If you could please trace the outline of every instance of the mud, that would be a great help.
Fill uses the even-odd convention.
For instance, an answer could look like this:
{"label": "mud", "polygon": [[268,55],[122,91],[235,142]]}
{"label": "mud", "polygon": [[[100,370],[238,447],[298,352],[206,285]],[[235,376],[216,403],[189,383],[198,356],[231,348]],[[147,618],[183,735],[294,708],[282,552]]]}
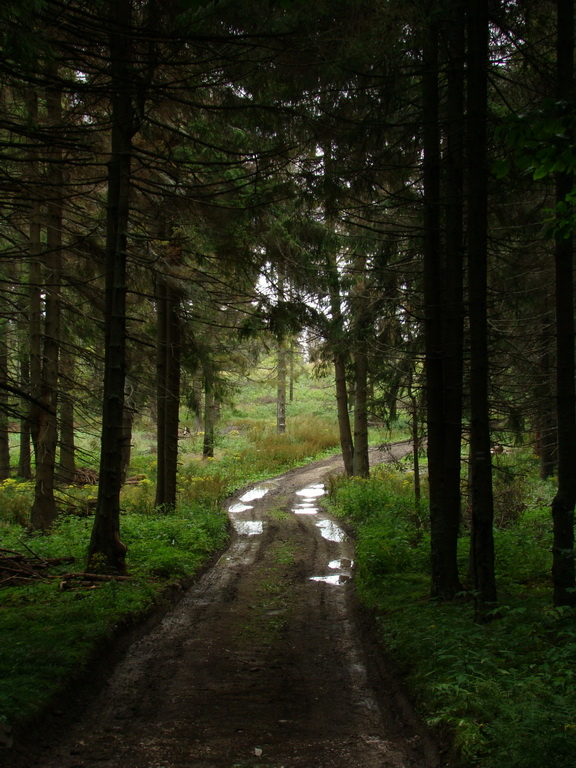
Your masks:
{"label": "mud", "polygon": [[[15,768],[329,768],[436,768],[441,762],[436,747],[412,711],[397,678],[374,639],[370,620],[357,606],[354,590],[354,543],[344,530],[321,507],[326,476],[343,468],[336,457],[298,469],[250,489],[227,504],[234,534],[229,548],[158,625],[131,644],[108,677],[86,695],[85,689],[70,710],[51,720],[51,728],[33,748],[13,747],[6,765]],[[405,443],[372,454],[372,462],[397,457],[410,448]]]}

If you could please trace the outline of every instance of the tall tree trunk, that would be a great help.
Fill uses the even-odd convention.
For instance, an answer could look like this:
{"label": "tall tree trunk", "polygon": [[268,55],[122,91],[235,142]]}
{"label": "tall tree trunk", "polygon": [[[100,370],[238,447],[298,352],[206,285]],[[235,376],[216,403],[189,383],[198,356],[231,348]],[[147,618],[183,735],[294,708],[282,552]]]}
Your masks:
{"label": "tall tree trunk", "polygon": [[354,401],[354,436],[353,475],[361,477],[369,478],[368,409],[368,340],[372,327],[373,318],[370,310],[371,300],[367,277],[367,259],[365,253],[358,253],[354,259],[354,269],[356,276],[356,282],[350,293],[350,309],[353,346],[352,354],[353,368]]}
{"label": "tall tree trunk", "polygon": [[447,454],[445,443],[446,416],[444,411],[445,403],[444,346],[443,333],[445,329],[442,308],[443,297],[441,247],[441,174],[439,93],[439,32],[438,23],[431,7],[430,19],[424,40],[422,86],[424,217],[423,247],[424,257],[424,303],[426,403],[428,439],[427,444],[431,534],[431,596],[445,600],[452,599],[460,589],[457,561],[457,544],[458,522],[454,520],[454,510],[446,507],[447,481],[445,474],[445,458]]}
{"label": "tall tree trunk", "polygon": [[369,477],[368,429],[367,390],[368,365],[367,354],[362,341],[356,341],[362,346],[354,351],[354,375],[355,387],[354,410],[354,439],[353,472],[354,476]]}
{"label": "tall tree trunk", "polygon": [[[281,331],[282,335],[278,338],[277,355],[277,423],[276,428],[277,434],[285,434],[286,430],[286,391],[287,369],[287,347],[283,328]],[[278,299],[279,303],[284,302],[285,296],[285,282],[284,265],[280,264],[278,268]]]}
{"label": "tall tree trunk", "polygon": [[[464,68],[465,46],[465,4],[460,0],[451,0],[445,25],[445,35],[447,50],[447,81],[446,148],[444,170],[445,258],[442,266],[443,406],[444,436],[443,499],[444,535],[448,537],[446,545],[452,553],[456,553],[461,517],[461,495],[463,380],[464,309],[463,298],[463,194],[464,138]],[[459,583],[458,574],[454,571],[451,576],[453,588]]]}
{"label": "tall tree trunk", "polygon": [[[555,273],[556,337],[558,448],[558,478],[557,491],[552,503],[553,529],[553,597],[555,605],[576,605],[574,545],[574,513],[576,498],[576,450],[575,335],[574,316],[573,257],[574,243],[572,234],[566,237],[559,233],[555,242]],[[557,0],[557,69],[556,98],[560,101],[572,98],[574,82],[574,0]],[[556,203],[565,203],[567,196],[573,192],[573,173],[557,173],[556,182]]]}
{"label": "tall tree trunk", "polygon": [[285,338],[281,338],[278,342],[277,375],[277,434],[285,434],[286,430],[286,399],[287,363],[287,350]]}
{"label": "tall tree trunk", "polygon": [[488,325],[487,318],[487,229],[488,225],[487,204],[488,161],[487,156],[487,114],[488,40],[489,30],[487,0],[477,0],[468,7],[468,109],[467,132],[469,301],[470,351],[470,402],[471,424],[470,430],[472,497],[471,557],[478,618],[485,618],[487,609],[497,600],[494,564],[492,473],[490,442]]}
{"label": "tall tree trunk", "polygon": [[129,402],[129,396],[126,392],[123,412],[122,429],[122,445],[121,468],[121,484],[125,483],[131,459],[132,437],[135,410],[131,402]]}
{"label": "tall tree trunk", "polygon": [[9,435],[8,392],[3,385],[7,384],[8,378],[8,342],[6,337],[8,330],[8,324],[6,319],[2,318],[0,321],[0,481],[10,477],[10,454]]}
{"label": "tall tree trunk", "polygon": [[294,339],[295,338],[291,337],[289,347],[288,358],[289,356],[289,402],[292,403],[294,399],[295,368],[295,344]]}
{"label": "tall tree trunk", "polygon": [[[20,419],[20,434],[18,468],[17,473],[19,477],[27,480],[32,477],[31,468],[31,447],[30,442],[31,438],[29,417],[26,415]],[[20,386],[23,392],[29,392],[30,386],[30,363],[27,349],[20,348],[19,353]],[[29,407],[28,401],[22,399],[21,403],[22,413],[26,413],[26,411]]]}
{"label": "tall tree trunk", "polygon": [[[54,489],[58,432],[57,425],[57,402],[60,338],[60,294],[63,202],[62,197],[63,176],[61,167],[62,153],[58,146],[49,149],[49,185],[50,191],[46,207],[46,232],[47,252],[44,262],[44,334],[42,354],[42,367],[39,399],[43,407],[36,409],[36,438],[35,449],[36,469],[34,502],[31,511],[31,526],[36,529],[48,529],[53,523],[57,514]],[[47,118],[50,126],[55,127],[61,123],[61,88],[48,86],[46,95]]]}
{"label": "tall tree trunk", "polygon": [[[42,249],[42,207],[40,199],[32,199],[30,206],[29,215],[28,304],[27,316],[28,320],[28,394],[34,399],[27,402],[28,415],[27,419],[29,435],[32,439],[35,453],[38,439],[38,404],[40,395],[42,366],[42,301],[41,297],[42,281],[41,267]],[[27,98],[28,118],[31,124],[38,124],[38,100],[36,92],[30,91]],[[30,148],[30,173],[32,185],[40,188],[37,152],[36,148]]]}
{"label": "tall tree trunk", "polygon": [[333,327],[331,340],[334,348],[333,358],[338,422],[340,441],[346,475],[350,478],[354,473],[354,445],[350,420],[349,403],[349,397],[346,370],[347,355],[344,349],[344,324],[340,296],[340,285],[336,259],[330,251],[326,257],[326,268],[329,282],[330,300]]}
{"label": "tall tree trunk", "polygon": [[178,436],[180,394],[180,301],[177,293],[166,280],[161,280],[159,285],[158,314],[158,479],[155,505],[166,511],[175,510],[177,490]]}
{"label": "tall tree trunk", "polygon": [[557,428],[556,411],[553,391],[554,387],[553,380],[554,376],[551,349],[554,343],[552,331],[548,317],[548,310],[547,305],[544,310],[545,318],[542,325],[539,358],[539,374],[540,380],[535,392],[535,396],[537,413],[536,420],[538,436],[536,446],[540,464],[540,475],[543,480],[553,476],[556,470],[557,460]]}
{"label": "tall tree trunk", "polygon": [[168,287],[166,282],[162,277],[158,276],[156,288],[157,322],[156,371],[156,396],[157,444],[157,473],[155,506],[160,506],[165,503],[166,495],[166,477],[165,464],[166,460],[165,441],[167,431],[166,426],[167,404],[167,368],[168,326],[167,299]]}
{"label": "tall tree trunk", "polygon": [[75,458],[76,451],[75,444],[74,409],[74,399],[72,395],[72,390],[74,378],[74,359],[64,347],[61,351],[60,380],[60,399],[59,403],[60,423],[60,442],[59,473],[65,482],[70,482],[76,471]]}
{"label": "tall tree trunk", "polygon": [[176,290],[172,288],[169,294],[168,308],[169,344],[167,351],[168,357],[167,373],[168,405],[166,416],[166,435],[165,440],[166,464],[166,505],[171,509],[175,509],[177,497],[177,477],[178,469],[180,390],[181,362],[181,333],[180,298]]}
{"label": "tall tree trunk", "polygon": [[336,352],[333,359],[334,365],[338,423],[339,428],[340,442],[346,476],[351,477],[354,473],[354,446],[351,428],[348,400],[348,395],[346,377],[346,367],[344,355],[340,352]]}
{"label": "tall tree trunk", "polygon": [[421,505],[420,459],[420,449],[421,445],[420,434],[420,421],[419,417],[420,405],[418,396],[418,392],[415,392],[413,384],[414,373],[413,366],[411,365],[408,378],[407,393],[410,405],[411,427],[411,433],[413,453],[414,479],[414,494],[416,507],[419,512]]}
{"label": "tall tree trunk", "polygon": [[89,547],[88,562],[93,568],[102,557],[108,568],[119,573],[125,573],[126,547],[120,539],[120,496],[122,471],[124,396],[126,372],[126,285],[127,237],[129,218],[132,140],[135,130],[131,88],[132,74],[131,69],[132,61],[131,40],[132,0],[109,0],[112,113],[111,155],[108,167],[108,190],[106,226],[105,331],[105,361],[99,489],[94,523]]}
{"label": "tall tree trunk", "polygon": [[37,450],[39,426],[38,405],[40,399],[42,371],[42,304],[41,293],[42,287],[41,254],[42,247],[41,240],[40,204],[34,204],[31,214],[29,247],[30,251],[29,274],[29,373],[30,386],[29,393],[34,400],[30,406],[29,415],[29,425],[34,447],[35,455]]}
{"label": "tall tree trunk", "polygon": [[212,379],[210,372],[205,372],[204,401],[204,427],[203,458],[214,458],[215,424],[215,416],[216,410]]}
{"label": "tall tree trunk", "polygon": [[204,412],[203,404],[204,398],[204,390],[202,378],[195,378],[193,381],[192,387],[194,395],[194,423],[195,431],[199,432],[203,430],[204,420],[203,416]]}

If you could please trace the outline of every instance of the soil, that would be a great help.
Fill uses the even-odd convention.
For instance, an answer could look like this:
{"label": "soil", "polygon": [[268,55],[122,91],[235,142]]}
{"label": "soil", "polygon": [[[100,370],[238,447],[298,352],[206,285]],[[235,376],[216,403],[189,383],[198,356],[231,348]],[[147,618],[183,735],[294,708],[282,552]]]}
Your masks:
{"label": "soil", "polygon": [[[317,768],[437,768],[441,763],[437,748],[413,712],[393,669],[375,640],[371,619],[358,606],[354,592],[354,542],[321,507],[323,485],[330,473],[343,471],[340,457],[333,458],[290,471],[227,502],[234,533],[229,548],[162,619],[130,644],[111,671],[89,690],[78,689],[65,708],[50,715],[33,747],[17,744],[4,755],[10,768]],[[411,449],[405,442],[371,454],[371,462],[396,459]]]}

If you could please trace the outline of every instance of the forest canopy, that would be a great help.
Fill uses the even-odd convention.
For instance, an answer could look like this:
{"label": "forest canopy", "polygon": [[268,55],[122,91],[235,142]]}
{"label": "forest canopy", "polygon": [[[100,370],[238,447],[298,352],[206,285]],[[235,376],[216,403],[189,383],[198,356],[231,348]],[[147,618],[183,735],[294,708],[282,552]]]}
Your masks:
{"label": "forest canopy", "polygon": [[[213,456],[217,411],[229,394],[231,376],[249,371],[263,349],[275,349],[278,374],[278,432],[285,433],[286,375],[295,349],[307,338],[307,354],[334,377],[340,440],[347,476],[369,477],[369,423],[393,423],[400,409],[410,414],[414,455],[427,448],[432,597],[449,601],[463,590],[456,553],[464,505],[469,513],[471,582],[478,616],[486,616],[497,601],[494,561],[493,452],[528,445],[538,454],[542,477],[555,475],[553,597],[556,605],[575,605],[574,539],[576,436],[573,287],[574,117],[573,2],[418,0],[400,5],[382,0],[345,0],[312,4],[291,0],[266,2],[29,0],[2,3],[0,49],[1,257],[0,322],[0,477],[35,478],[30,527],[48,531],[59,514],[55,487],[75,479],[82,463],[74,436],[80,425],[99,436],[98,490],[88,561],[124,574],[127,556],[120,529],[120,492],[129,467],[132,423],[145,411],[153,413],[157,432],[156,508],[168,511],[177,505],[180,408],[187,403],[203,418],[204,456]],[[8,437],[19,434],[17,463]]]}

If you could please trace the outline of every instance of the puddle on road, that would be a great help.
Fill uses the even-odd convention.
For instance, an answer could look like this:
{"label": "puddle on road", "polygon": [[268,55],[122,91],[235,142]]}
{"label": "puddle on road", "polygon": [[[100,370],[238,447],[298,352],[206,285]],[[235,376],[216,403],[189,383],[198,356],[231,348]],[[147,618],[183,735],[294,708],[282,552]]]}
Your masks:
{"label": "puddle on road", "polygon": [[244,502],[244,503],[256,500],[261,498],[269,492],[271,488],[266,486],[257,486],[243,494],[243,495],[239,497],[240,502]]}
{"label": "puddle on road", "polygon": [[328,541],[341,543],[347,540],[347,537],[344,531],[332,521],[327,519],[321,519],[315,523],[320,530],[322,537]]}
{"label": "puddle on road", "polygon": [[345,584],[352,579],[352,573],[353,561],[348,558],[341,558],[330,561],[327,566],[332,570],[339,570],[340,573],[324,576],[318,576],[310,577],[310,580],[323,582],[328,584],[339,585]]}
{"label": "puddle on road", "polygon": [[235,520],[233,523],[235,531],[240,535],[252,536],[262,534],[263,532],[263,521],[241,521]]}
{"label": "puddle on road", "polygon": [[292,510],[296,514],[318,514],[318,509],[314,503],[310,502],[305,502],[297,504]]}
{"label": "puddle on road", "polygon": [[340,585],[344,584],[350,580],[351,576],[347,574],[342,573],[328,576],[318,576],[310,577],[310,580],[322,582],[335,585]]}
{"label": "puddle on road", "polygon": [[302,501],[299,501],[291,510],[296,514],[317,514],[319,510],[316,505],[315,499],[325,494],[325,488],[323,484],[313,484],[302,489],[296,492],[297,496],[302,497]]}
{"label": "puddle on road", "polygon": [[305,497],[306,498],[316,498],[325,495],[325,488],[323,484],[313,484],[302,489],[296,492],[296,495]]}
{"label": "puddle on road", "polygon": [[228,509],[228,512],[233,513],[238,513],[252,509],[254,507],[241,503],[234,503],[236,504],[232,504]]}

